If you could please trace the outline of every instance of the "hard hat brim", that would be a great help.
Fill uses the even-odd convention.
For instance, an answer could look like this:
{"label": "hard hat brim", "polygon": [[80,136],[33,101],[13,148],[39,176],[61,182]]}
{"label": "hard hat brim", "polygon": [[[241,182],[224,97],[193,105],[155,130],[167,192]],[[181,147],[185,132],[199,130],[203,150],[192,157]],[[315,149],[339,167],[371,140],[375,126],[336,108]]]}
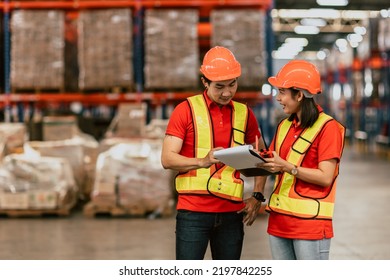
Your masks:
{"label": "hard hat brim", "polygon": [[200,70],[200,71],[205,77],[211,81],[221,81],[233,79],[238,78],[240,75],[241,77],[241,70],[239,69],[229,74],[224,75],[220,75],[218,74],[214,75],[210,73],[207,73],[207,71],[202,71],[202,67]]}
{"label": "hard hat brim", "polygon": [[315,89],[299,83],[295,82],[287,82],[283,81],[283,82],[279,80],[275,77],[269,77],[268,80],[269,83],[273,86],[277,88],[294,88],[300,90],[304,89],[305,90],[309,93],[313,95],[319,94],[322,92],[321,88],[317,88]]}

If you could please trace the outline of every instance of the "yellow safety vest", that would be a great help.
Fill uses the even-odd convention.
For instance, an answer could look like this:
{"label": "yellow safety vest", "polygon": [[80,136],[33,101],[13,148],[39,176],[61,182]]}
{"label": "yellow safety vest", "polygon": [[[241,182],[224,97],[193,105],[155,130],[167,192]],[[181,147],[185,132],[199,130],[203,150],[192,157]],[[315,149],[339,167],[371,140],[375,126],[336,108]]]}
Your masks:
{"label": "yellow safety vest", "polygon": [[[243,179],[235,177],[236,170],[226,165],[218,169],[213,165],[209,168],[202,168],[178,174],[175,179],[176,190],[181,194],[212,194],[219,197],[235,201],[242,201],[243,195]],[[187,98],[190,106],[194,125],[195,141],[194,145],[195,153],[195,158],[204,158],[214,146],[212,123],[205,98],[201,95],[198,95]],[[245,140],[245,136],[248,118],[248,109],[246,105],[238,102],[233,101],[232,118],[232,129],[230,145],[231,147],[244,144]]]}
{"label": "yellow safety vest", "polygon": [[[329,192],[323,197],[305,197],[296,192],[295,187],[295,183],[296,177],[286,172],[276,178],[273,191],[266,209],[268,211],[272,211],[301,218],[314,219],[332,219],[334,210],[334,206],[336,187],[336,179],[339,173],[339,164],[337,164],[332,185],[329,188]],[[287,156],[286,160],[296,166],[300,166],[309,148],[317,136],[321,131],[327,122],[332,120],[333,118],[322,112],[317,120],[312,127],[305,129],[293,144]],[[281,145],[287,134],[293,122],[284,119],[279,125],[275,140],[275,151],[279,153]],[[341,132],[344,140],[345,129],[339,122],[338,124]]]}

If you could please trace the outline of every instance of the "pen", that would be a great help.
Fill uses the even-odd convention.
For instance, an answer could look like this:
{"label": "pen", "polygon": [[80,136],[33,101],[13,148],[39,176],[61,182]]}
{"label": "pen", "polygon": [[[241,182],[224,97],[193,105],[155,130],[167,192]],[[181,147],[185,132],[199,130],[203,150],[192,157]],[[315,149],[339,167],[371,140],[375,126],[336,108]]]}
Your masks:
{"label": "pen", "polygon": [[260,151],[258,149],[258,137],[256,134],[256,138],[255,147],[256,151]]}

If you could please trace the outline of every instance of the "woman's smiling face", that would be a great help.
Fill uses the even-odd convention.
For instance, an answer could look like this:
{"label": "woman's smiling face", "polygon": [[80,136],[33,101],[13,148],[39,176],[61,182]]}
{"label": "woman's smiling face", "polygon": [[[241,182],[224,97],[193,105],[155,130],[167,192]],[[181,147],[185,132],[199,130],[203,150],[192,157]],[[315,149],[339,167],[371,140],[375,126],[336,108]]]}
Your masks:
{"label": "woman's smiling face", "polygon": [[302,99],[299,94],[293,96],[292,94],[292,90],[290,89],[284,88],[280,88],[278,89],[278,93],[276,96],[276,101],[281,105],[284,112],[285,113],[290,115],[294,113],[298,113],[300,110],[300,100]]}

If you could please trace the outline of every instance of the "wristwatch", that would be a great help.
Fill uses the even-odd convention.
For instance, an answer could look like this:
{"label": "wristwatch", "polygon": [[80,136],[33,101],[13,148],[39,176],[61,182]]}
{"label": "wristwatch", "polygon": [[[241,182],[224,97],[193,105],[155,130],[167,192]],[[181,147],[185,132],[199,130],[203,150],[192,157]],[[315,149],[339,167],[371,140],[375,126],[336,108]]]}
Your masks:
{"label": "wristwatch", "polygon": [[298,167],[294,165],[294,168],[292,168],[290,173],[292,174],[290,175],[296,176],[298,173]]}
{"label": "wristwatch", "polygon": [[253,192],[252,196],[257,200],[263,202],[267,201],[266,200],[264,197],[264,195],[260,192]]}

